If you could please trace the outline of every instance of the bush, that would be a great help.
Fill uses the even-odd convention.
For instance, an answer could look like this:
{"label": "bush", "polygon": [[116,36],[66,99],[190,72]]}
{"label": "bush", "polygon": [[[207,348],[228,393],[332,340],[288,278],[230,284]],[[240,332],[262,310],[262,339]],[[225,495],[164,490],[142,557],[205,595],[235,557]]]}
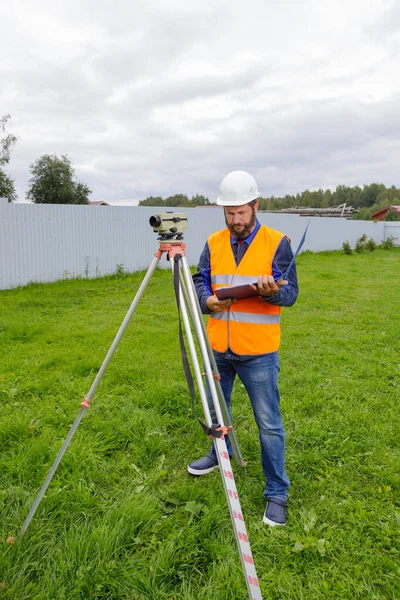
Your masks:
{"label": "bush", "polygon": [[365,246],[367,250],[372,252],[373,251],[376,249],[377,245],[374,239],[370,238],[366,243]]}
{"label": "bush", "polygon": [[342,248],[345,254],[350,255],[354,252],[353,251],[348,240],[347,240],[343,243]]}
{"label": "bush", "polygon": [[[373,238],[367,239],[367,235],[363,234],[357,241],[355,247],[355,251],[359,253],[365,252],[367,250],[373,252],[378,246]],[[352,254],[352,249],[348,241],[343,243],[342,248],[345,254]]]}
{"label": "bush", "polygon": [[394,242],[397,238],[393,236],[389,236],[387,239],[382,241],[379,247],[382,249],[390,249],[394,248],[395,245]]}
{"label": "bush", "polygon": [[117,264],[116,267],[115,277],[121,277],[125,275],[124,266],[124,264]]}
{"label": "bush", "polygon": [[355,251],[359,253],[364,252],[366,248],[367,236],[368,235],[364,234],[356,241]]}

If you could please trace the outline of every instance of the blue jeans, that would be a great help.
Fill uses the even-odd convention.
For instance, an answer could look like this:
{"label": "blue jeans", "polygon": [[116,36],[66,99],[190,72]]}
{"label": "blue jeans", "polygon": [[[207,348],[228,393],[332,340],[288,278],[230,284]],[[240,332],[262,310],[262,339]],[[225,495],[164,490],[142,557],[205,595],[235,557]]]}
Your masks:
{"label": "blue jeans", "polygon": [[[216,362],[221,379],[221,386],[229,412],[233,385],[237,374],[246,390],[251,402],[254,415],[259,431],[262,467],[266,478],[266,488],[263,496],[273,496],[286,500],[288,487],[290,483],[285,471],[285,435],[279,405],[280,399],[278,387],[279,359],[278,352],[241,359],[229,351],[223,354],[214,352]],[[211,395],[207,384],[207,396],[210,407],[212,420],[216,422],[215,412],[212,408]],[[228,439],[227,444],[230,455],[231,447]],[[214,443],[211,450],[215,456]]]}

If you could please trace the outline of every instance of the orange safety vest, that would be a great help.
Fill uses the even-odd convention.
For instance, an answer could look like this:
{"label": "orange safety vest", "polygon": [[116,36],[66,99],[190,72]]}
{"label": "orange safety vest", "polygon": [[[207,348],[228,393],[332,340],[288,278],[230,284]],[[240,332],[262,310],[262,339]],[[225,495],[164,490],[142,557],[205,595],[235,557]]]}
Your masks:
{"label": "orange safety vest", "polygon": [[[267,303],[260,297],[251,298],[237,301],[230,308],[224,311],[211,313],[208,320],[207,331],[212,348],[218,352],[224,352],[229,348],[238,355],[256,355],[268,353],[278,350],[280,343],[280,315],[281,307]],[[272,275],[272,263],[277,248],[284,234],[268,227],[261,225],[240,263],[236,265],[230,241],[231,234],[227,228],[211,235],[208,240],[210,255],[211,283],[213,291],[220,287],[224,287],[255,283],[259,275]]]}

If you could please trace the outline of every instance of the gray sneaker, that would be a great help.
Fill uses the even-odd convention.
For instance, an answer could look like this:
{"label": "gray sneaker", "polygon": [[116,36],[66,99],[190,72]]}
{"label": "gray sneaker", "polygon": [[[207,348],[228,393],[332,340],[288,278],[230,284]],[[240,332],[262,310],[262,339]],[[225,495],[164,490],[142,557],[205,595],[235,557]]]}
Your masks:
{"label": "gray sneaker", "polygon": [[216,457],[212,452],[208,452],[204,457],[195,461],[191,462],[188,466],[188,472],[193,475],[197,476],[204,475],[209,473],[218,467],[218,461]]}
{"label": "gray sneaker", "polygon": [[267,497],[267,503],[266,508],[263,519],[264,523],[272,527],[279,525],[280,526],[286,525],[287,521],[287,502],[279,498],[271,497]]}

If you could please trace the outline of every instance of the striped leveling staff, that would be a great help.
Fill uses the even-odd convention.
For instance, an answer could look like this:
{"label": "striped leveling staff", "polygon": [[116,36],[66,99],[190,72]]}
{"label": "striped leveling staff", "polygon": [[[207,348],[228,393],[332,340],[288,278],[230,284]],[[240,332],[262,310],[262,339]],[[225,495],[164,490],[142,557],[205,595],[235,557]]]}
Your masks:
{"label": "striped leveling staff", "polygon": [[[261,591],[251,550],[238,494],[224,435],[220,437],[213,437],[222,479],[240,556],[250,600],[262,600]],[[182,251],[179,262],[183,265],[183,279],[186,289],[186,295],[191,308],[192,321],[203,360],[217,419],[222,425],[224,422],[207,345],[202,326],[202,315],[196,297],[194,286],[186,256]],[[197,355],[194,349],[192,333],[190,328],[183,294],[181,289],[180,296],[180,302],[186,335],[188,341],[195,373],[199,372]],[[200,395],[207,424],[211,427],[211,419],[208,405],[203,385],[198,385]],[[225,434],[231,428],[222,426]]]}
{"label": "striped leveling staff", "polygon": [[244,518],[242,512],[239,498],[225,441],[221,439],[215,439],[217,454],[227,499],[238,546],[240,556],[248,590],[251,600],[262,600],[260,587],[246,529]]}

